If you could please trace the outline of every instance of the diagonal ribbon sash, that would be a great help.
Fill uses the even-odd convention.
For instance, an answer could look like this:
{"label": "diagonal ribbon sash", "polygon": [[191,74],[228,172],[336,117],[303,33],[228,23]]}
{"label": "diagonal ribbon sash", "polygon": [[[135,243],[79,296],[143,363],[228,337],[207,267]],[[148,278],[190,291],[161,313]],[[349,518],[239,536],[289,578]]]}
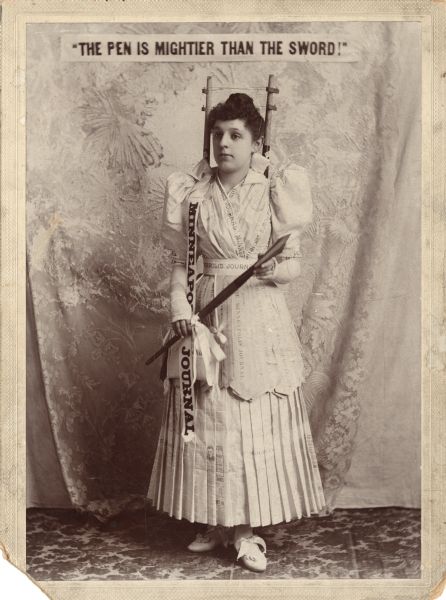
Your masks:
{"label": "diagonal ribbon sash", "polygon": [[[182,435],[185,442],[191,441],[195,436],[195,429],[194,410],[195,406],[194,391],[194,386],[196,378],[196,356],[194,340],[195,334],[193,326],[191,336],[184,337],[180,346],[179,355],[180,394],[183,411],[183,430]],[[188,200],[188,218],[187,255],[186,268],[187,272],[186,297],[191,307],[193,316],[195,314],[197,271],[197,241],[196,228],[198,212],[198,202],[194,202],[192,198]]]}

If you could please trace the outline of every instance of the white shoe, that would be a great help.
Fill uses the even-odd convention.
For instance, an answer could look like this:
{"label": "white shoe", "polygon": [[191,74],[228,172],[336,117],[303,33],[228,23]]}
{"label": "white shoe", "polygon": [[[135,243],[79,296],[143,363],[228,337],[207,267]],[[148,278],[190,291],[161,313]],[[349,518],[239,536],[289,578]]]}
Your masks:
{"label": "white shoe", "polygon": [[238,551],[237,561],[240,559],[244,567],[254,572],[262,572],[266,570],[267,562],[266,555],[266,545],[264,540],[258,536],[254,535],[247,537],[242,537],[237,541]]}
{"label": "white shoe", "polygon": [[198,533],[195,539],[189,544],[188,549],[193,552],[204,552],[212,550],[220,545],[224,545],[227,546],[227,538],[223,529],[218,527],[210,527],[203,533]]}

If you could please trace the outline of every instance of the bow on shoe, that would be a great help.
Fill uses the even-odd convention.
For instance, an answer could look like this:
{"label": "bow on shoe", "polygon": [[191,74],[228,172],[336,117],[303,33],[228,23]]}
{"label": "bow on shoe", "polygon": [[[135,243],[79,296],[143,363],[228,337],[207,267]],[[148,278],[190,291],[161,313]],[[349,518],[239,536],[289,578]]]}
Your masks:
{"label": "bow on shoe", "polygon": [[242,537],[237,541],[236,545],[239,549],[237,560],[240,560],[244,567],[254,572],[259,573],[265,571],[267,565],[266,552],[266,545],[263,539],[256,535],[252,535],[248,537]]}
{"label": "bow on shoe", "polygon": [[243,537],[239,539],[240,545],[237,557],[237,560],[245,556],[249,555],[252,551],[252,545],[254,544],[259,545],[264,554],[266,551],[266,546],[265,542],[262,538],[258,536],[253,535],[247,538]]}

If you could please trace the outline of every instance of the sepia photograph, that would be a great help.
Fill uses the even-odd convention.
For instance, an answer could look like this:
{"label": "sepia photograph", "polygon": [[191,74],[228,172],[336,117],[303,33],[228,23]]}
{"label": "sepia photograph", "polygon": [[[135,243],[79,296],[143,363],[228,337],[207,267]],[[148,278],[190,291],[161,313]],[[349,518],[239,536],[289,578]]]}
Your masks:
{"label": "sepia photograph", "polygon": [[[227,23],[27,24],[27,550],[28,572],[37,580],[315,578],[420,578],[420,406],[421,26],[417,22]],[[280,47],[300,55],[275,54]]]}
{"label": "sepia photograph", "polygon": [[249,1],[218,7],[216,2],[150,8],[152,1],[47,2],[20,0],[2,7],[2,282],[0,490],[0,553],[51,599],[229,598],[414,599],[440,596],[444,571],[444,405],[441,399],[446,367],[444,313],[444,121],[445,7],[429,0],[392,2],[304,3],[298,7]]}

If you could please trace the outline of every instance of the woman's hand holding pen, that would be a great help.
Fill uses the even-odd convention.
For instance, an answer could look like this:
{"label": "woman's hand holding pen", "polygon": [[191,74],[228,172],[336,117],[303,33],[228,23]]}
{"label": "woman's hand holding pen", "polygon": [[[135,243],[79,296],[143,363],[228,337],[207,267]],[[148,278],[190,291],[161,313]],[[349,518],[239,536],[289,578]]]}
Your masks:
{"label": "woman's hand holding pen", "polygon": [[176,335],[182,338],[186,337],[191,334],[192,331],[190,319],[181,319],[172,323],[173,330]]}
{"label": "woman's hand holding pen", "polygon": [[[276,268],[277,262],[275,258],[272,258],[260,266],[254,269],[254,273],[258,279],[265,280],[270,280],[274,275]],[[258,254],[258,258],[262,258],[263,254]]]}

